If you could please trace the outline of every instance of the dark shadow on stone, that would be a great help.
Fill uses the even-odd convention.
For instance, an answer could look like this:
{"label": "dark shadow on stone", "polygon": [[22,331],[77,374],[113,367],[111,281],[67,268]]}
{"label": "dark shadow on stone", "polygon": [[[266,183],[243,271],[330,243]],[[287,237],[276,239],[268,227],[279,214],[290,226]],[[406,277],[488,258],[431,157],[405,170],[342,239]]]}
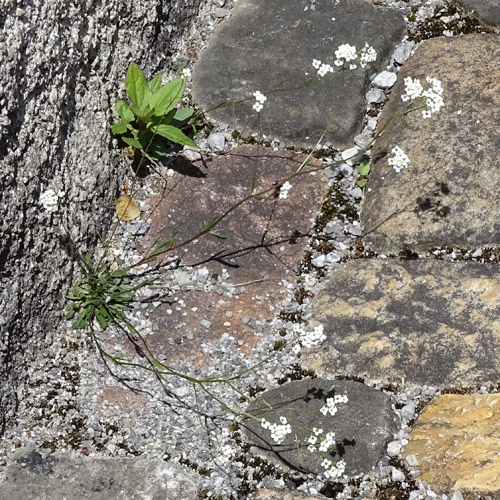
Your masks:
{"label": "dark shadow on stone", "polygon": [[176,156],[173,162],[170,166],[172,169],[185,176],[201,178],[202,177],[207,177],[207,174],[205,173],[199,168],[191,162],[182,156]]}

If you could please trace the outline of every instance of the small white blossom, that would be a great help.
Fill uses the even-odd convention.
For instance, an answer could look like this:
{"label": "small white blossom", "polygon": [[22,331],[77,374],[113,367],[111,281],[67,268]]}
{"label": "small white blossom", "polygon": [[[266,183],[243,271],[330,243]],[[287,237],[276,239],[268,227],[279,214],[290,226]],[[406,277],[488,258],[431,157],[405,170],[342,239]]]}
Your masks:
{"label": "small white blossom", "polygon": [[296,343],[292,348],[292,352],[297,355],[301,352],[301,347],[299,343]]}
{"label": "small white blossom", "polygon": [[181,73],[183,78],[185,78],[186,79],[191,77],[191,70],[188,68],[184,68]]}
{"label": "small white blossom", "polygon": [[321,429],[313,428],[313,433],[317,436],[323,433],[323,429],[319,428]]}
{"label": "small white blossom", "polygon": [[254,98],[255,96],[256,101],[262,104],[267,100],[267,97],[260,92],[261,91],[257,91],[253,93]]}
{"label": "small white blossom", "polygon": [[58,208],[59,198],[64,197],[64,192],[60,190],[57,194],[53,189],[48,189],[44,192],[40,194],[40,202],[44,209],[49,212],[56,212]]}
{"label": "small white blossom", "polygon": [[287,423],[286,417],[280,417],[281,425],[277,424],[272,424],[263,418],[261,421],[261,426],[264,428],[269,430],[271,434],[271,438],[278,444],[282,443],[286,436],[292,432],[290,424]]}
{"label": "small white blossom", "polygon": [[333,68],[331,65],[322,63],[319,69],[318,70],[318,74],[320,77],[324,77],[327,73],[332,72],[333,72]]}
{"label": "small white blossom", "polygon": [[394,167],[395,171],[399,173],[401,169],[406,168],[410,165],[410,161],[408,157],[404,152],[399,146],[395,146],[391,151],[392,155],[388,160],[388,164]]}
{"label": "small white blossom", "polygon": [[263,109],[263,105],[262,104],[257,102],[258,103],[256,103],[252,106],[255,111],[259,112]]}
{"label": "small white blossom", "polygon": [[369,62],[374,62],[377,58],[377,54],[376,50],[372,47],[367,44],[369,43],[365,43],[365,45],[363,49],[361,49],[360,54],[360,67],[365,68]]}
{"label": "small white blossom", "polygon": [[282,199],[286,199],[288,195],[288,193],[292,187],[292,183],[291,185],[287,180],[281,187],[280,189],[279,198]]}
{"label": "small white blossom", "polygon": [[312,65],[314,68],[318,70],[321,66],[321,64],[322,64],[320,60],[314,59],[313,60]]}
{"label": "small white blossom", "polygon": [[333,432],[328,432],[325,436],[325,437],[320,444],[319,449],[320,452],[324,452],[325,453],[329,451],[335,444],[335,433]]}
{"label": "small white blossom", "polygon": [[332,479],[336,478],[341,477],[345,470],[345,465],[346,465],[345,461],[341,460],[334,464],[331,460],[325,459],[321,462],[321,466],[325,469],[324,476],[328,479]]}

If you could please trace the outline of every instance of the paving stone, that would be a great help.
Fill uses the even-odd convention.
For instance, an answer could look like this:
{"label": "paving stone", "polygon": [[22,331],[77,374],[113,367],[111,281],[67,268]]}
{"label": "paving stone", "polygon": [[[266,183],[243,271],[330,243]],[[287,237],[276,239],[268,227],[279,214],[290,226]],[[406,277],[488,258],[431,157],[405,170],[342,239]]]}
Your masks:
{"label": "paving stone", "polygon": [[60,500],[82,498],[88,498],[94,500],[128,500],[133,499],[168,500],[194,500],[198,498],[198,492],[201,488],[201,476],[179,464],[150,459],[134,459],[84,458],[80,464],[64,456],[50,455],[44,458],[36,451],[18,453],[13,462],[7,466],[4,481],[0,485],[0,498],[12,500],[25,500],[29,499],[44,500]]}
{"label": "paving stone", "polygon": [[[295,274],[293,267],[302,256],[311,226],[310,220],[320,208],[327,189],[323,175],[319,171],[315,176],[308,174],[294,179],[287,200],[279,199],[276,189],[269,200],[251,201],[238,208],[214,230],[231,236],[227,240],[207,235],[177,251],[185,265],[208,269],[208,277],[215,275],[222,276],[225,268],[229,277],[223,281],[237,286],[232,297],[222,296],[216,292],[194,291],[172,294],[185,302],[185,306],[177,310],[178,303],[172,301],[172,295],[150,313],[149,318],[158,327],[158,331],[147,338],[156,353],[165,355],[167,361],[184,362],[193,357],[196,367],[203,367],[207,361],[201,346],[227,332],[242,342],[241,350],[246,355],[260,338],[255,335],[251,324],[242,324],[241,318],[247,317],[266,322],[273,318],[286,290],[281,280],[293,281]],[[253,181],[257,182],[256,191],[262,190],[296,171],[307,157],[290,151],[272,149],[256,145],[246,145],[234,149],[224,155],[191,163],[180,160],[172,167],[176,172],[172,179],[172,186],[161,201],[152,201],[150,205],[157,206],[151,217],[151,226],[147,236],[141,241],[144,249],[166,240],[177,230],[176,242],[182,242],[200,231],[213,216],[221,214],[248,194]],[[314,158],[307,168],[313,168],[322,164]],[[202,326],[205,320],[212,324],[209,329]],[[226,316],[227,311],[233,312],[232,319]],[[222,299],[226,302],[222,305],[218,303]]]}
{"label": "paving stone", "polygon": [[[404,103],[400,97],[404,92],[404,78],[408,76],[421,79],[424,84],[426,75],[441,80],[444,91],[444,107],[429,119],[423,119],[420,111],[410,114],[394,123],[375,144],[372,153],[373,160],[369,184],[372,192],[367,192],[362,218],[365,231],[364,241],[376,251],[385,254],[395,254],[406,250],[419,251],[435,246],[472,248],[483,246],[498,246],[500,242],[500,225],[495,208],[500,202],[500,170],[493,168],[500,154],[500,136],[498,132],[498,110],[500,106],[500,35],[471,34],[452,38],[436,38],[423,42],[398,75],[398,80],[384,109],[378,131],[382,130],[390,117],[407,109],[408,103]],[[412,164],[398,173],[387,162],[390,151],[397,145],[404,149]]]}
{"label": "paving stone", "polygon": [[248,500],[319,500],[326,497],[322,496],[318,496],[312,495],[299,491],[291,491],[277,490],[261,489],[255,494],[250,496]]}
{"label": "paving stone", "polygon": [[[325,433],[335,431],[336,446],[328,457],[333,461],[345,460],[347,474],[368,473],[385,453],[387,444],[398,429],[398,420],[392,408],[390,397],[385,393],[357,382],[346,380],[305,379],[284,384],[277,388],[266,392],[250,405],[249,412],[257,417],[259,421],[249,419],[245,421],[247,438],[261,449],[269,457],[276,457],[284,464],[305,472],[320,473],[324,471],[320,464],[324,457],[303,448],[298,452],[294,437],[298,435],[298,442],[303,443],[312,433],[312,428],[321,428]],[[265,418],[270,422],[279,424],[281,416],[285,416],[292,427],[292,433],[279,446],[273,442],[268,431],[260,426],[260,419]],[[349,402],[337,404],[338,411],[335,416],[324,416],[319,410],[325,404],[326,398],[346,394]]]}
{"label": "paving stone", "polygon": [[313,301],[311,308],[311,324],[323,324],[327,340],[320,347],[305,354],[306,366],[327,377],[341,375],[361,377],[370,382],[397,383],[442,387],[497,383],[500,375],[500,359],[494,347],[500,342],[500,272],[497,266],[467,262],[449,262],[433,260],[366,259],[347,262],[330,273]]}
{"label": "paving stone", "polygon": [[464,7],[473,11],[473,15],[482,23],[490,27],[496,27],[500,26],[500,5],[497,0],[456,0],[456,2]]}
{"label": "paving stone", "polygon": [[498,438],[500,431],[500,394],[462,395],[448,394],[439,397],[419,416],[410,434],[409,442],[404,451],[405,455],[415,455],[419,461],[418,469],[422,472],[416,481],[425,481],[435,492],[449,494],[459,489],[465,499],[484,497],[500,498],[500,442]]}
{"label": "paving stone", "polygon": [[[315,9],[304,10],[304,2],[284,2],[280,0],[240,0],[229,19],[218,28],[206,49],[202,52],[193,72],[193,97],[209,117],[247,133],[260,131],[272,138],[276,137],[295,146],[314,146],[328,126],[329,130],[322,143],[331,142],[337,147],[345,148],[351,145],[354,136],[360,131],[365,110],[364,96],[369,87],[369,76],[385,68],[393,49],[407,32],[401,13],[393,9],[376,7],[363,0],[344,0],[340,2],[320,0],[315,3]],[[365,68],[331,74],[317,82],[316,70],[311,66],[314,58],[333,66],[335,51],[341,43],[355,45],[359,50],[366,42],[377,50],[378,60]],[[252,108],[255,101],[252,95],[258,89],[268,97],[259,118]],[[308,86],[312,77],[317,83]],[[248,99],[236,105],[229,104]],[[222,103],[228,104],[216,109]]]}

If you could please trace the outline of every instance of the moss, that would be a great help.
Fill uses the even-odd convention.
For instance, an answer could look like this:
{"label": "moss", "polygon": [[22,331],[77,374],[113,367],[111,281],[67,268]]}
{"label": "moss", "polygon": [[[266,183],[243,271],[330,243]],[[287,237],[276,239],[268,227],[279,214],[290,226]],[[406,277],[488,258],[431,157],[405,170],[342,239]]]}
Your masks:
{"label": "moss", "polygon": [[313,370],[303,368],[300,364],[295,364],[278,380],[278,384],[282,385],[288,382],[297,380],[301,380],[305,378],[309,378],[313,379],[317,377]]}
{"label": "moss", "polygon": [[[443,31],[448,31],[453,33],[453,35],[476,33],[482,33],[490,31],[478,22],[473,16],[468,13],[464,15],[464,11],[448,1],[435,7],[434,12],[434,17],[418,22],[414,29],[409,33],[408,40],[418,42],[443,35]],[[407,15],[408,20],[412,22],[416,22],[416,14],[418,7],[414,6]],[[441,18],[455,15],[457,12],[461,13],[461,17],[445,23]]]}
{"label": "moss", "polygon": [[324,230],[327,224],[336,217],[342,221],[348,221],[350,222],[357,221],[359,217],[355,207],[351,205],[346,197],[342,192],[340,187],[338,184],[334,184],[330,189],[321,208],[320,214],[316,219],[314,227],[315,232],[320,233]]}

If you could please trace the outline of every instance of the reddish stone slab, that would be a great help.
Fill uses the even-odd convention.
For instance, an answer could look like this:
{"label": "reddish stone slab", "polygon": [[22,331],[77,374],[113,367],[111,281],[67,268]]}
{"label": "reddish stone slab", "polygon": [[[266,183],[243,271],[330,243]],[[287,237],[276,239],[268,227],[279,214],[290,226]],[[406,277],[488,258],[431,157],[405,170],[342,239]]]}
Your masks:
{"label": "reddish stone slab", "polygon": [[[252,322],[242,322],[240,318],[263,321],[272,319],[283,296],[282,279],[293,281],[295,273],[293,267],[301,257],[311,225],[310,220],[319,209],[326,190],[326,181],[321,173],[303,175],[292,180],[292,187],[286,200],[279,199],[278,181],[297,171],[307,157],[288,150],[277,151],[257,145],[245,145],[233,150],[228,154],[189,164],[183,159],[173,167],[176,172],[170,185],[176,186],[161,200],[151,216],[152,220],[150,231],[142,243],[145,249],[156,242],[166,241],[177,230],[176,244],[196,234],[213,216],[221,214],[250,193],[252,182],[257,183],[254,193],[275,185],[276,189],[264,199],[250,201],[239,207],[215,229],[231,237],[225,240],[207,235],[175,252],[185,265],[206,267],[211,275],[226,269],[229,275],[226,282],[241,286],[235,296],[229,298],[214,292],[194,291],[175,295],[186,303],[179,312],[170,304],[162,304],[150,313],[149,319],[159,326],[157,333],[147,337],[156,354],[163,354],[168,361],[182,361],[194,356],[197,367],[207,363],[200,344],[214,339],[227,332],[242,341],[241,350],[247,354],[258,339],[253,332]],[[306,168],[320,165],[319,161],[313,160]],[[209,328],[201,324],[204,320],[212,323]],[[221,299],[225,301],[224,305],[218,304]]]}

